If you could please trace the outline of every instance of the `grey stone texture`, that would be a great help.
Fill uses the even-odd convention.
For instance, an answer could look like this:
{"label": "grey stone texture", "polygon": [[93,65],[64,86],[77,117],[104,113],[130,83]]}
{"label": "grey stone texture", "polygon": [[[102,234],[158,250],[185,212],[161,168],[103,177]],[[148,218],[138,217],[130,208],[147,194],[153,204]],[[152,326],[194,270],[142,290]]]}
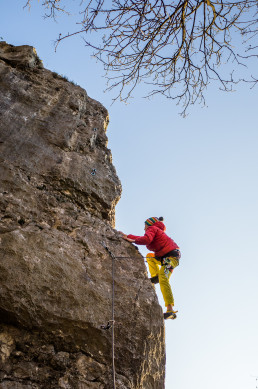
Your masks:
{"label": "grey stone texture", "polygon": [[121,185],[112,162],[111,152],[107,147],[106,129],[108,124],[108,112],[100,103],[90,98],[83,89],[55,73],[45,69],[34,48],[27,46],[15,47],[0,41],[0,389],[112,389],[112,343],[111,330],[100,329],[112,318],[112,258],[104,247],[104,242],[116,256],[129,258],[115,260],[115,360],[117,389],[164,389],[165,357],[164,324],[161,310],[153,287],[148,279],[143,258],[135,247],[122,239],[115,229],[115,207],[121,195]]}

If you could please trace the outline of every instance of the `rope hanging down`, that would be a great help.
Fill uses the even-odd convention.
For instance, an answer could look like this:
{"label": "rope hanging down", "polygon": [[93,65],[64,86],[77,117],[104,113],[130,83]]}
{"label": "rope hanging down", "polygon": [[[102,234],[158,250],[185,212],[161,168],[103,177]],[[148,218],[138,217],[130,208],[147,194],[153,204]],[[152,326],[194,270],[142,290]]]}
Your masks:
{"label": "rope hanging down", "polygon": [[[142,258],[138,257],[131,257],[122,256],[118,257],[114,257],[117,259],[128,259],[139,260]],[[145,259],[145,258],[149,258],[147,257],[141,257]],[[147,263],[147,261],[143,261],[146,263]]]}
{"label": "rope hanging down", "polygon": [[115,365],[114,346],[115,342],[114,341],[114,325],[115,321],[114,314],[114,282],[115,258],[116,258],[114,255],[106,245],[103,241],[102,243],[103,247],[107,250],[110,255],[112,259],[112,320],[108,321],[107,325],[105,326],[101,326],[102,329],[107,330],[111,328],[112,328],[112,365],[113,385],[113,389],[116,389],[115,374]]}
{"label": "rope hanging down", "polygon": [[[112,320],[108,321],[107,325],[101,325],[100,328],[104,330],[108,330],[112,327],[112,367],[113,385],[113,389],[116,389],[115,374],[115,358],[114,351],[115,347],[114,326],[115,321],[114,314],[114,299],[115,295],[114,290],[114,277],[115,263],[115,259],[140,259],[138,258],[128,257],[124,256],[116,257],[106,245],[103,241],[102,243],[103,247],[107,250],[112,259]],[[142,258],[146,258],[148,257],[144,257]],[[148,261],[143,261],[146,262]]]}

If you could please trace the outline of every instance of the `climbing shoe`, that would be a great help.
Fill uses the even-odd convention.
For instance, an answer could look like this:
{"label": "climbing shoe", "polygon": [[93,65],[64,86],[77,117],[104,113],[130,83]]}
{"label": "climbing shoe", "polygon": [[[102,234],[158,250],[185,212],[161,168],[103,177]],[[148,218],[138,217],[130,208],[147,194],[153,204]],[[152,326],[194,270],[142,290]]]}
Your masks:
{"label": "climbing shoe", "polygon": [[165,320],[169,319],[173,319],[172,320],[177,318],[177,316],[175,312],[171,311],[168,311],[164,313],[164,318]]}
{"label": "climbing shoe", "polygon": [[153,284],[155,284],[159,283],[159,277],[157,276],[153,276],[155,277],[151,277],[150,280]]}

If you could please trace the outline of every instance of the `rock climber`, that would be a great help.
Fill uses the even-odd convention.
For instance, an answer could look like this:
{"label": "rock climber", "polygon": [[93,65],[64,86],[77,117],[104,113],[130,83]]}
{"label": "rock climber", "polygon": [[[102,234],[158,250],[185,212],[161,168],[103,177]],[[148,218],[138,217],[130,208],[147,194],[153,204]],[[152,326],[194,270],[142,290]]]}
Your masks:
{"label": "rock climber", "polygon": [[129,242],[139,245],[146,245],[147,249],[155,253],[149,253],[146,257],[151,277],[150,279],[153,284],[159,283],[160,287],[167,310],[164,314],[164,319],[175,319],[177,311],[174,310],[174,300],[172,291],[169,280],[174,268],[178,266],[181,255],[178,245],[169,237],[165,233],[166,228],[163,222],[163,217],[150,217],[145,222],[145,235],[143,236],[127,235],[121,232],[123,238]]}

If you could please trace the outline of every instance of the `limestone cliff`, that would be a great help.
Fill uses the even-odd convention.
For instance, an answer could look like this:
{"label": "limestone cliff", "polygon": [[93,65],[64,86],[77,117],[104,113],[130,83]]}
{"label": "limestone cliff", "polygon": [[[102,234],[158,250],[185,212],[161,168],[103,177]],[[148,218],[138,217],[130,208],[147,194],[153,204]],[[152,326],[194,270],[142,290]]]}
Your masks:
{"label": "limestone cliff", "polygon": [[112,286],[112,258],[103,246],[103,241],[116,256],[130,257],[135,259],[116,259],[115,277],[115,360],[117,389],[164,389],[165,354],[163,317],[154,289],[148,280],[143,259],[134,246],[122,240],[115,229],[115,206],[121,194],[121,186],[111,159],[111,153],[107,146],[106,128],[108,123],[108,112],[100,103],[88,97],[85,91],[57,74],[45,69],[33,48],[29,46],[15,47],[0,41],[0,389],[109,389],[113,388],[112,377],[112,340],[110,330],[101,329],[111,318]]}

